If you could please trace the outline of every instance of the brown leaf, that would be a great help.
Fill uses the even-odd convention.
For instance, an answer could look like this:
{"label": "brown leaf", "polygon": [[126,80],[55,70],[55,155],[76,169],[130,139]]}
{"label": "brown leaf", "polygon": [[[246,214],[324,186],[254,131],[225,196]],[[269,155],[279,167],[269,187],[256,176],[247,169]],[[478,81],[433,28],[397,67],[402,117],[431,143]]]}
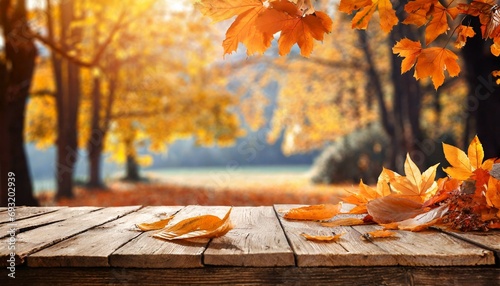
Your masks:
{"label": "brown leaf", "polygon": [[401,221],[410,218],[414,217],[419,214],[425,211],[422,206],[422,203],[399,196],[395,195],[391,195],[385,197],[379,198],[372,201],[367,204],[367,208],[368,212],[372,217],[374,221],[380,224],[384,224]]}
{"label": "brown leaf", "polygon": [[332,218],[340,212],[341,204],[332,205],[334,204],[321,204],[319,205],[314,205],[290,209],[284,216],[285,219],[296,220],[313,220],[311,221],[320,220],[326,220]]}
{"label": "brown leaf", "polygon": [[413,218],[398,222],[398,228],[402,230],[419,231],[424,230],[438,222],[447,212],[449,208],[448,205],[443,205],[433,209],[427,212],[420,214]]}
{"label": "brown leaf", "polygon": [[229,219],[232,208],[230,208],[223,219],[212,215],[204,215],[191,218],[185,219],[172,226],[168,226],[161,231],[152,236],[154,237],[169,240],[185,239],[190,238],[212,238],[221,236],[226,234],[232,227]]}

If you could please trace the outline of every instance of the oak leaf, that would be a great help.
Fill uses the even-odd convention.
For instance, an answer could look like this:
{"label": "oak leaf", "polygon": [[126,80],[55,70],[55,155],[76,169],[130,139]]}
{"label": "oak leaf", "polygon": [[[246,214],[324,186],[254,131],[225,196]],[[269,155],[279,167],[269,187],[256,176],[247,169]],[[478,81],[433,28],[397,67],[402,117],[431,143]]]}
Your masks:
{"label": "oak leaf", "polygon": [[190,238],[212,238],[222,236],[232,229],[232,226],[229,218],[232,209],[231,207],[222,220],[218,217],[213,215],[203,215],[185,219],[171,226],[168,226],[159,232],[153,235],[153,237],[169,240],[185,239]]}
{"label": "oak leaf", "polygon": [[269,8],[260,13],[256,21],[257,29],[265,34],[272,35],[281,31],[278,43],[280,55],[285,55],[289,53],[293,45],[297,44],[301,50],[301,55],[307,57],[311,54],[314,46],[314,40],[322,41],[324,38],[324,34],[332,31],[333,23],[329,16],[323,12],[317,11],[313,14],[303,15],[303,12],[294,4],[286,0],[273,1],[269,3]]}
{"label": "oak leaf", "polygon": [[310,235],[305,233],[301,233],[301,234],[306,240],[318,242],[335,242],[339,241],[343,233],[326,236],[316,235]]}
{"label": "oak leaf", "polygon": [[334,204],[321,204],[319,205],[313,205],[290,209],[284,216],[285,219],[296,220],[326,220],[332,218],[340,212],[341,204],[332,205]]}

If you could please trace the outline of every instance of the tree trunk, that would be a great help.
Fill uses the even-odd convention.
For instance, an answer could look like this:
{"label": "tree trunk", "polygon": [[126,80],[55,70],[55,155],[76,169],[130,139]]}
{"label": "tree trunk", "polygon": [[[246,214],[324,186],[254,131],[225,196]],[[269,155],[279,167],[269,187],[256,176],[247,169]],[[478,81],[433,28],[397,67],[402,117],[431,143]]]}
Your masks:
{"label": "tree trunk", "polygon": [[127,181],[137,182],[141,180],[141,178],[139,172],[139,167],[136,160],[134,156],[129,154],[128,156],[127,154],[126,169],[126,174],[124,178],[123,179]]}
{"label": "tree trunk", "polygon": [[[74,63],[62,57],[57,55],[53,52],[52,58],[57,89],[56,96],[56,101],[58,113],[57,120],[57,129],[58,133],[57,144],[57,172],[56,176],[57,186],[57,198],[67,197],[69,198],[73,197],[73,178],[76,164],[78,157],[77,132],[77,119],[79,107],[80,93],[80,82],[79,67]],[[77,39],[80,35],[79,29],[68,29],[74,17],[74,3],[71,1],[62,1],[60,4],[61,39]],[[69,50],[65,40],[61,40],[61,48],[65,50]],[[52,40],[54,39],[52,34]]]}
{"label": "tree trunk", "polygon": [[471,17],[470,21],[476,33],[475,37],[468,40],[462,51],[465,64],[465,72],[469,90],[469,94],[464,104],[465,110],[464,109],[465,124],[469,124],[467,130],[471,129],[464,137],[464,145],[469,143],[473,134],[477,134],[483,146],[486,158],[500,157],[500,87],[496,85],[495,80],[490,73],[494,70],[498,70],[500,66],[500,58],[492,55],[490,51],[491,41],[486,41],[481,38],[480,24],[476,17]]}
{"label": "tree trunk", "polygon": [[[27,26],[25,1],[17,1],[15,7],[11,7],[11,1],[3,0],[0,5],[0,16],[5,48],[5,60],[0,63],[0,117],[2,121],[0,125],[0,134],[3,138],[0,146],[1,164],[0,173],[2,188],[1,204],[14,203],[18,205],[39,205],[33,195],[32,183],[26,155],[24,148],[24,123],[26,108],[26,101],[28,97],[33,75],[37,53],[33,40],[24,33]],[[15,179],[13,189],[7,189],[7,185],[9,174],[13,174]],[[14,200],[8,198],[8,191],[15,191]],[[13,13],[7,13],[12,9]]]}
{"label": "tree trunk", "polygon": [[101,177],[101,156],[103,149],[104,130],[100,126],[101,119],[100,115],[101,107],[101,82],[99,77],[94,77],[93,81],[92,100],[91,130],[91,134],[87,143],[89,173],[89,179],[87,186],[91,188],[103,188],[104,186]]}

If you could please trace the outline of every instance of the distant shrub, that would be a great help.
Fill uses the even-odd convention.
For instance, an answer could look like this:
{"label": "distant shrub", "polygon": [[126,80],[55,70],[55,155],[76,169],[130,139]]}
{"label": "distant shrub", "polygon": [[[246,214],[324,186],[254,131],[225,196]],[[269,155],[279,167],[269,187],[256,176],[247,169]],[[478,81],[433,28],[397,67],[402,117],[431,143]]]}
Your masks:
{"label": "distant shrub", "polygon": [[377,124],[373,124],[354,132],[341,138],[325,149],[316,159],[313,164],[312,171],[312,181],[316,183],[331,184],[335,183],[358,182],[361,178],[366,184],[375,183],[380,173],[386,157],[386,151],[389,144],[389,139],[382,128]]}

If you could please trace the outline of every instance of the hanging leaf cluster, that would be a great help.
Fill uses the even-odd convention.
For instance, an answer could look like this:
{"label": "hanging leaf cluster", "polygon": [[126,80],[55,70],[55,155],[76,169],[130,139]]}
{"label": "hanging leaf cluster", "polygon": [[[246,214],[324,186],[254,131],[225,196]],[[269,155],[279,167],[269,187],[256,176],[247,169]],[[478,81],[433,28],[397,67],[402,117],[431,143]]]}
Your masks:
{"label": "hanging leaf cluster", "polygon": [[[446,71],[450,77],[458,76],[461,70],[456,52],[446,47],[449,41],[454,35],[455,39],[454,48],[459,49],[465,45],[468,39],[475,36],[475,32],[470,25],[470,17],[478,17],[481,24],[481,31],[483,39],[493,39],[490,52],[496,56],[500,56],[500,8],[494,0],[475,0],[468,4],[457,1],[421,0],[409,0],[404,6],[406,16],[401,23],[390,0],[340,0],[338,10],[347,14],[354,14],[350,25],[354,29],[366,29],[372,20],[374,14],[378,13],[381,30],[388,34],[396,24],[412,25],[425,28],[425,35],[423,41],[404,38],[397,42],[393,48],[393,53],[404,58],[401,69],[402,74],[413,68],[415,79],[430,78],[436,89],[444,83]],[[226,33],[226,37],[223,42],[224,54],[235,52],[240,42],[246,46],[248,55],[264,53],[270,46],[275,34],[279,33],[278,46],[280,55],[287,55],[294,44],[298,45],[303,56],[309,57],[314,47],[314,40],[322,41],[325,34],[332,31],[332,21],[326,13],[316,10],[310,0],[198,0],[195,4],[202,13],[216,21],[221,21],[236,17]],[[442,36],[447,38],[445,46],[435,45],[435,40]]]}

